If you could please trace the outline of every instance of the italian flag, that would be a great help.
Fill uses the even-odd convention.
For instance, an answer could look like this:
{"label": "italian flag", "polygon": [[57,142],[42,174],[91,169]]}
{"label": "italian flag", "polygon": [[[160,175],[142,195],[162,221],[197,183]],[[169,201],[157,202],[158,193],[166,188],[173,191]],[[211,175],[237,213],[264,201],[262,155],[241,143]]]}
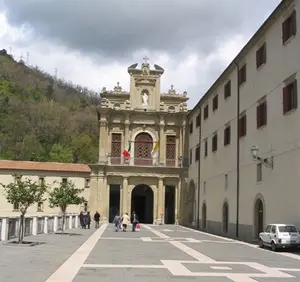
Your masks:
{"label": "italian flag", "polygon": [[123,152],[123,155],[125,159],[129,159],[130,157],[131,144],[130,142],[127,151],[126,148]]}

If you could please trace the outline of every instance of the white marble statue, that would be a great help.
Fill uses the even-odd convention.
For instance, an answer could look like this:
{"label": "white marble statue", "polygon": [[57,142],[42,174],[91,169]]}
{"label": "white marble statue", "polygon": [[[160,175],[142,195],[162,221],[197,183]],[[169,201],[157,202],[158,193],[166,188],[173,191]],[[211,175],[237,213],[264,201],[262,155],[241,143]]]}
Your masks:
{"label": "white marble statue", "polygon": [[143,105],[142,103],[143,106],[148,106],[148,96],[146,92],[144,92],[142,97],[143,101]]}

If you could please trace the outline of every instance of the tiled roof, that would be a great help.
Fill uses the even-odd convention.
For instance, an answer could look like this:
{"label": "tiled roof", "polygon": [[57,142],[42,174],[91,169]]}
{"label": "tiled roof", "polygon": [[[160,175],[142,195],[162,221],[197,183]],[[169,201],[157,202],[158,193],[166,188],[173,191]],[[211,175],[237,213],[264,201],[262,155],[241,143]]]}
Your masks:
{"label": "tiled roof", "polygon": [[88,165],[84,164],[61,163],[51,162],[40,162],[22,161],[0,160],[0,170],[20,170],[41,171],[54,171],[69,172],[90,173],[91,171],[90,167]]}

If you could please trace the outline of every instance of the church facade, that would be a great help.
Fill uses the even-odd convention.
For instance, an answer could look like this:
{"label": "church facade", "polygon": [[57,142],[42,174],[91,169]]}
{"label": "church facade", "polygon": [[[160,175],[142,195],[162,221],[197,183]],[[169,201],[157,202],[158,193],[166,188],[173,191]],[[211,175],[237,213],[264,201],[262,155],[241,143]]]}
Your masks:
{"label": "church facade", "polygon": [[160,84],[164,69],[157,65],[151,69],[146,57],[141,66],[137,64],[131,65],[128,69],[130,84],[130,92],[123,91],[119,83],[110,91],[103,88],[101,94],[101,104],[98,109],[99,127],[99,159],[97,164],[91,165],[91,185],[89,199],[89,210],[100,212],[102,219],[111,222],[116,214],[136,212],[141,222],[148,223],[176,223],[184,220],[184,203],[181,199],[187,180],[187,164],[185,156],[186,139],[187,99],[187,93],[177,94],[173,85],[167,93],[161,93]]}

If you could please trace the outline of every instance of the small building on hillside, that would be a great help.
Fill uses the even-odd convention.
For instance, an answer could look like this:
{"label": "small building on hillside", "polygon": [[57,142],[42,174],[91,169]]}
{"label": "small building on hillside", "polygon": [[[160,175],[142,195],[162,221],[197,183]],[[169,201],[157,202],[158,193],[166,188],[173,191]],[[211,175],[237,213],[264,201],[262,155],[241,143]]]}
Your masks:
{"label": "small building on hillside", "polygon": [[[91,171],[88,165],[82,164],[57,163],[53,162],[40,162],[20,161],[0,160],[0,183],[6,185],[14,181],[16,177],[20,177],[23,179],[27,178],[37,182],[43,182],[48,185],[52,186],[57,185],[55,182],[63,182],[69,180],[74,182],[76,187],[84,190],[83,197],[88,200],[89,196],[90,175]],[[20,214],[18,204],[12,204],[8,203],[5,197],[3,187],[0,185],[0,216],[12,216]],[[60,210],[50,208],[47,200],[45,202],[31,206],[28,210],[28,215],[36,215],[57,214]],[[70,206],[67,211],[70,213],[77,213],[81,210],[83,210],[85,205],[80,206]]]}

